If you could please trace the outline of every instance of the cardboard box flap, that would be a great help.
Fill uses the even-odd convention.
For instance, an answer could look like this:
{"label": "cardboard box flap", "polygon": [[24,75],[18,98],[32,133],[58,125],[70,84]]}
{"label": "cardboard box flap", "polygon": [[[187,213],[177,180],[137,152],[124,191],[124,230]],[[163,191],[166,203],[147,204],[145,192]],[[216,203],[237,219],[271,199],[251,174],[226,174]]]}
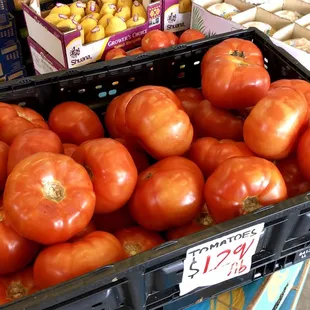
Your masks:
{"label": "cardboard box flap", "polygon": [[40,16],[41,16],[40,1],[41,0],[31,0],[29,4],[29,7],[33,10]]}
{"label": "cardboard box flap", "polygon": [[[307,29],[297,24],[291,24],[286,27],[282,29],[281,29],[274,34],[273,37],[274,38],[281,41],[285,41],[287,40],[301,38],[305,38],[308,40],[310,40],[310,30]],[[310,55],[309,57],[309,62],[310,60]]]}
{"label": "cardboard box flap", "polygon": [[286,10],[295,11],[301,14],[302,15],[306,15],[310,13],[310,4],[299,0],[273,0],[259,6],[260,7],[270,12],[274,13],[282,10]]}
{"label": "cardboard box flap", "polygon": [[[224,3],[226,3],[234,6],[241,11],[244,11],[252,8],[256,6],[247,3],[240,0],[193,0],[193,2],[194,2],[206,9],[215,4]],[[212,14],[211,12],[210,14]]]}
{"label": "cardboard box flap", "polygon": [[310,25],[310,14],[308,14],[304,16],[303,17],[296,21],[296,23],[304,27],[306,27]]}
{"label": "cardboard box flap", "polygon": [[268,24],[273,28],[277,30],[281,29],[291,24],[289,20],[283,19],[278,16],[259,7],[242,12],[232,17],[232,21],[233,21],[241,25],[246,24],[244,23],[255,21],[262,22]]}

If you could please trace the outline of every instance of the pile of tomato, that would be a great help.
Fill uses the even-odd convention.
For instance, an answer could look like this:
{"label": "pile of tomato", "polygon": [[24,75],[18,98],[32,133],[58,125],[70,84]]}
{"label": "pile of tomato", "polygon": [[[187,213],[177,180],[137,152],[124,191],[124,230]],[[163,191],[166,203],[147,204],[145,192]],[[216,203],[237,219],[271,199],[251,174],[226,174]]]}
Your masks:
{"label": "pile of tomato", "polygon": [[176,45],[194,41],[199,40],[205,38],[205,35],[201,32],[197,30],[193,29],[188,29],[182,33],[179,37],[175,34],[173,32],[157,30],[152,30],[146,34],[143,38],[141,42],[141,46],[137,48],[126,53],[124,49],[120,48],[116,48],[109,51],[107,53],[105,56],[106,61],[115,59],[122,58],[129,56],[141,54],[148,52],[170,47]]}
{"label": "pile of tomato", "polygon": [[0,190],[3,194],[0,215],[0,303],[4,303],[71,279],[105,265],[111,264],[155,247],[167,240],[176,239],[207,228],[211,225],[233,219],[261,207],[279,202],[310,190],[310,134],[309,121],[310,83],[300,80],[281,80],[271,83],[269,74],[265,68],[262,53],[252,42],[239,39],[229,39],[213,47],[204,55],[201,65],[201,89],[185,88],[173,91],[162,86],[143,86],[122,94],[112,100],[104,116],[106,132],[98,116],[85,105],[77,102],[65,102],[55,106],[46,122],[40,114],[26,107],[0,103]]}

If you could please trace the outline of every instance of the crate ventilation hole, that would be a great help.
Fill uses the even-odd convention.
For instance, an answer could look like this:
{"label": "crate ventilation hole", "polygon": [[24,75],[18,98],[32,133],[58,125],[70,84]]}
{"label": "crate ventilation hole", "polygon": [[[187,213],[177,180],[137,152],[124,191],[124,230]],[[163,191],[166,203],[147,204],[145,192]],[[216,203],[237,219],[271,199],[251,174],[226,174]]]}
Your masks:
{"label": "crate ventilation hole", "polygon": [[195,66],[200,64],[200,61],[195,61],[194,64]]}
{"label": "crate ventilation hole", "polygon": [[98,90],[102,88],[102,85],[98,85],[94,88]]}
{"label": "crate ventilation hole", "polygon": [[107,95],[112,96],[116,95],[117,91],[116,89],[111,89],[113,90],[108,91],[108,94],[106,91],[102,92],[99,93],[98,96],[100,99],[107,97]]}
{"label": "crate ventilation hole", "polygon": [[86,90],[84,89],[80,89],[79,88],[78,93],[81,94],[85,93]]}

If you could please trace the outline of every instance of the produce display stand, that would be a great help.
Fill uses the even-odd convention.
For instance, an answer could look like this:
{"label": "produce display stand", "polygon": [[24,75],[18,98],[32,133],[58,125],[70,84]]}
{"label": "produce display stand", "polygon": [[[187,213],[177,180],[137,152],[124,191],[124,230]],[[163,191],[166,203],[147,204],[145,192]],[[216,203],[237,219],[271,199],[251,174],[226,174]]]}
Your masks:
{"label": "produce display stand", "polygon": [[[254,212],[178,240],[167,242],[151,250],[109,266],[104,267],[80,277],[2,307],[0,309],[90,309],[95,310],[162,309],[167,310],[184,309],[204,299],[250,283],[267,275],[307,259],[310,255],[310,206],[308,193],[271,206],[264,207]],[[248,29],[217,36],[187,44],[107,62],[101,62],[76,69],[23,79],[0,84],[0,101],[20,104],[34,109],[46,116],[57,103],[69,100],[77,100],[88,105],[102,117],[107,105],[116,95],[139,86],[150,84],[166,86],[172,89],[191,86],[200,87],[200,61],[209,48],[228,38],[237,37],[253,41],[263,53],[266,67],[273,81],[283,78],[310,80],[310,72],[302,66],[286,52],[273,44],[269,38],[255,29]],[[264,222],[264,229],[260,237],[257,249],[252,259],[251,272],[212,286],[200,288],[183,296],[179,296],[179,284],[182,280],[183,262],[187,249],[248,228]]]}

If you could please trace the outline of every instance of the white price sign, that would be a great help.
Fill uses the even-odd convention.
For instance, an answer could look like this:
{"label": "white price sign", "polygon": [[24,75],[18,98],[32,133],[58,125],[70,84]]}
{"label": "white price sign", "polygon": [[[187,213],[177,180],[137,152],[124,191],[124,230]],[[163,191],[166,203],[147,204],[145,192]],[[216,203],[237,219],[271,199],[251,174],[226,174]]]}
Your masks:
{"label": "white price sign", "polygon": [[199,287],[209,286],[217,284],[227,280],[247,273],[250,271],[252,262],[252,257],[255,253],[259,240],[261,234],[264,228],[264,222],[246,229],[241,230],[223,237],[214,240],[189,249],[187,252],[184,264],[184,269],[182,281],[180,284],[180,296],[181,296]]}

